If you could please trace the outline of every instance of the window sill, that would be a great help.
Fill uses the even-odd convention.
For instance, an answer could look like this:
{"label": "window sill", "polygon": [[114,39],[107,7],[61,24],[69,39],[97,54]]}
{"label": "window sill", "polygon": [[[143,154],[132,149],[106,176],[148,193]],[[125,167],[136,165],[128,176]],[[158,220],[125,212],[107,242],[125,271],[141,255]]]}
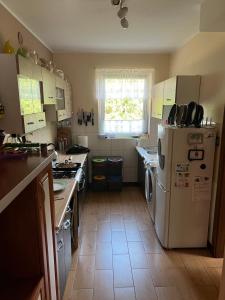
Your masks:
{"label": "window sill", "polygon": [[132,136],[128,136],[112,135],[98,135],[99,138],[102,139],[114,140],[117,139],[135,139],[135,140],[140,138],[141,136],[142,135]]}

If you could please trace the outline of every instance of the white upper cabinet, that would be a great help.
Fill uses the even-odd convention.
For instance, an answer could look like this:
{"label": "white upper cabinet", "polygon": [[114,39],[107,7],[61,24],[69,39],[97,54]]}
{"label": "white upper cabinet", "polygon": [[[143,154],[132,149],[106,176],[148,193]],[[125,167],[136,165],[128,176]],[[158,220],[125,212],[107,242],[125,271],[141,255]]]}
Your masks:
{"label": "white upper cabinet", "polygon": [[43,100],[45,105],[53,104],[54,106],[56,103],[56,78],[54,74],[44,68],[42,68],[43,87]]}
{"label": "white upper cabinet", "polygon": [[152,94],[152,107],[151,116],[155,118],[162,119],[163,115],[163,109],[176,103],[177,105],[183,104],[187,104],[191,101],[199,102],[201,80],[201,76],[187,76],[175,76],[157,84],[153,87]]}
{"label": "white upper cabinet", "polygon": [[45,114],[42,108],[42,99],[41,84],[42,76],[41,67],[36,65],[30,60],[20,56],[16,57],[16,55],[0,54],[0,102],[5,106],[5,116],[0,121],[0,128],[4,130],[8,133],[14,133],[21,134],[28,133],[46,126]]}

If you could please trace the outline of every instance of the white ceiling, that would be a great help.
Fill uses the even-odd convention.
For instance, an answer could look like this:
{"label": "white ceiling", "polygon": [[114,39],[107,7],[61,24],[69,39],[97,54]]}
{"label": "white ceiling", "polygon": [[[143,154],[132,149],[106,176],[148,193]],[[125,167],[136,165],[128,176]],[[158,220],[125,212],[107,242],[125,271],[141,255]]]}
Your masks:
{"label": "white ceiling", "polygon": [[113,7],[110,0],[40,0],[36,1],[26,0],[3,0],[2,3],[28,28],[42,41],[51,49],[55,52],[71,52],[76,51],[99,52],[137,52],[141,53],[154,52],[162,52],[171,51],[182,45],[189,39],[199,31],[200,13],[200,4],[203,0],[125,0],[129,8],[128,17],[130,25],[128,31],[121,28],[117,14],[118,7]]}

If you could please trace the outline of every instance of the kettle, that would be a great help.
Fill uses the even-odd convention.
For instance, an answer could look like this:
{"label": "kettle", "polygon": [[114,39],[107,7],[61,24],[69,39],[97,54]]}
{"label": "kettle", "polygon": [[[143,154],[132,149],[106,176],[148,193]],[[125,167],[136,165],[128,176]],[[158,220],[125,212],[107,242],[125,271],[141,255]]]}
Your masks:
{"label": "kettle", "polygon": [[47,150],[52,150],[53,154],[53,160],[56,161],[58,160],[58,154],[56,150],[55,149],[55,144],[54,143],[50,143],[46,145],[49,146],[53,146],[53,148]]}

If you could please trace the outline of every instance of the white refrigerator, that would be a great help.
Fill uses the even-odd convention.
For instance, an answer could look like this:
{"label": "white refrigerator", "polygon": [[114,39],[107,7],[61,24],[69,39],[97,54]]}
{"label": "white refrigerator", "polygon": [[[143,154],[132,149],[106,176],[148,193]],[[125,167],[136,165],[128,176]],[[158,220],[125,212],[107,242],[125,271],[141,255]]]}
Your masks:
{"label": "white refrigerator", "polygon": [[216,132],[215,128],[180,128],[158,125],[158,153],[159,165],[157,169],[156,199],[155,216],[155,227],[157,235],[162,245],[166,248],[176,248],[207,247],[207,242],[210,208],[211,200],[215,145],[216,139]]}

